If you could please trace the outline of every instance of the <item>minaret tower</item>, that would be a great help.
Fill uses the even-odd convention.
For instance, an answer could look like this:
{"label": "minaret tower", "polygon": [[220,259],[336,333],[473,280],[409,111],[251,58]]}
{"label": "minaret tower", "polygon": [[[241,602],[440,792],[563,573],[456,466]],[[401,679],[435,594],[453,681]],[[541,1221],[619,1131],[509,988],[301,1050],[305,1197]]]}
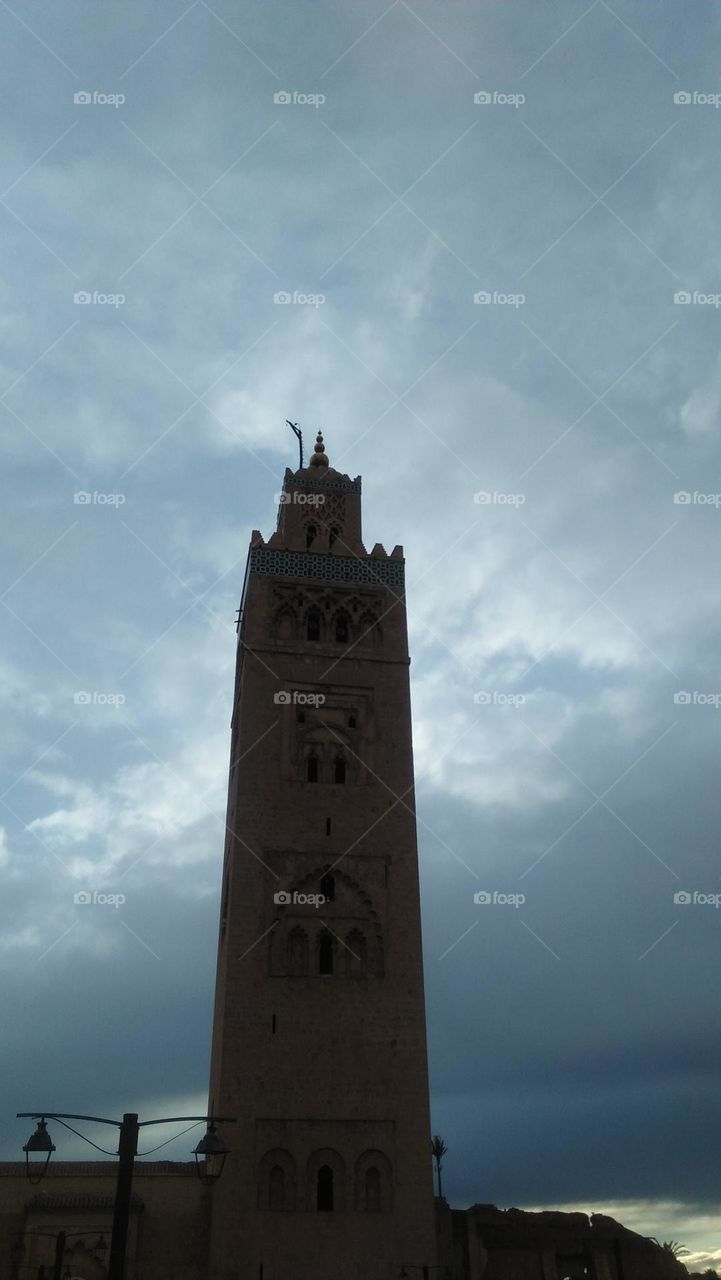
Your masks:
{"label": "minaret tower", "polygon": [[361,482],[330,468],[320,434],[308,467],[285,473],[276,531],[268,541],[253,531],[241,607],[233,719],[210,1094],[211,1111],[239,1119],[222,1133],[232,1152],[212,1193],[210,1280],[392,1280],[406,1267],[435,1264],[433,1199],[403,554],[398,545],[389,556],[378,543],[369,554],[361,542]]}

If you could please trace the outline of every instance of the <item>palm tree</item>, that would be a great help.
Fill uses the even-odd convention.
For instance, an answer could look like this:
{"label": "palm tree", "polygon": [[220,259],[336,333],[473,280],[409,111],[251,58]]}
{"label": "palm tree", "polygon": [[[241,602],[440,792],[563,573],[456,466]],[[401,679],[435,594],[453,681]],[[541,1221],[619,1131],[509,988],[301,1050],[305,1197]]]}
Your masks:
{"label": "palm tree", "polygon": [[433,1160],[435,1160],[438,1180],[438,1196],[442,1199],[442,1182],[441,1175],[443,1159],[448,1150],[447,1145],[441,1136],[435,1135],[432,1140],[431,1147]]}
{"label": "palm tree", "polygon": [[676,1258],[689,1253],[689,1250],[678,1242],[674,1240],[670,1240],[662,1242],[662,1249]]}

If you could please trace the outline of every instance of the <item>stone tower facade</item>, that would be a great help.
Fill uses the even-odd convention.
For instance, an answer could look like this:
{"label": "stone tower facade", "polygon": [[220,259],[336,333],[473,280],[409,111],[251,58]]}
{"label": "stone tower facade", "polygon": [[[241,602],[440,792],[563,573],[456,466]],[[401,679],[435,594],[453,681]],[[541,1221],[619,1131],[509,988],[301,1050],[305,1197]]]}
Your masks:
{"label": "stone tower facade", "polygon": [[400,546],[388,555],[378,543],[369,554],[361,542],[361,482],[330,468],[320,435],[309,466],[285,475],[276,533],[266,543],[257,531],[252,534],[241,609],[232,737],[210,1094],[210,1111],[238,1119],[222,1131],[231,1153],[213,1193],[209,1276],[216,1280],[392,1280],[402,1269],[435,1264],[432,1173],[403,560]]}

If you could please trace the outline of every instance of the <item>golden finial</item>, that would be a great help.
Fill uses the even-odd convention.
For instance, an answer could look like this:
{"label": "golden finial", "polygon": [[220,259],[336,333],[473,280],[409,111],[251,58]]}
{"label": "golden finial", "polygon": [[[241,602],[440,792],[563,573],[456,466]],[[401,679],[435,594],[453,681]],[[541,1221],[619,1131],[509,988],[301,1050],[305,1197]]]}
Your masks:
{"label": "golden finial", "polygon": [[318,466],[329,467],[328,459],[324,451],[324,445],[322,433],[319,431],[317,435],[314,452],[310,460],[309,466]]}

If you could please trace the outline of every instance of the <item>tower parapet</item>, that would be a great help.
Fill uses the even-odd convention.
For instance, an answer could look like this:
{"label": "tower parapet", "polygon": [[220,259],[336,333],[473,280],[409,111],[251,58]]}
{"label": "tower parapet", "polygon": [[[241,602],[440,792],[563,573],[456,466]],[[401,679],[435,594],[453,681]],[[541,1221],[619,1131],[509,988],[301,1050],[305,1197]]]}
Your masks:
{"label": "tower parapet", "polygon": [[258,530],[252,532],[248,572],[283,577],[294,577],[334,582],[379,584],[403,595],[405,586],[403,548],[397,544],[389,556],[381,544],[376,543],[369,554],[362,541],[361,500],[361,476],[351,477],[330,467],[320,433],[315,453],[307,467],[293,471],[287,467],[280,497],[276,530],[266,542]]}

